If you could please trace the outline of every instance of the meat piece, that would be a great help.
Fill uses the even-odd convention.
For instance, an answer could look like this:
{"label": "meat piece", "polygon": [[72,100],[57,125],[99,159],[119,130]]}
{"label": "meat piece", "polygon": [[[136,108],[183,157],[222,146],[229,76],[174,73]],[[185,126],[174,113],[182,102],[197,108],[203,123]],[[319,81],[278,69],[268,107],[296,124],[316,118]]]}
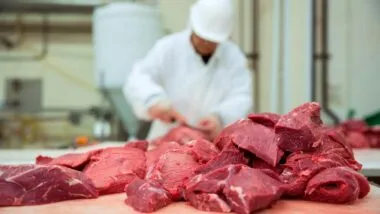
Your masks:
{"label": "meat piece", "polygon": [[94,198],[98,197],[98,194],[91,180],[85,176],[82,172],[76,171],[62,166],[44,165],[24,165],[12,166],[0,165],[0,206],[10,206],[33,205],[43,204],[73,199]]}
{"label": "meat piece", "polygon": [[321,136],[319,140],[314,143],[313,147],[315,147],[315,151],[313,151],[313,154],[328,154],[332,153],[339,154],[343,157],[349,159],[353,159],[354,157],[353,151],[351,146],[344,137],[342,133],[335,129],[325,129],[321,132]]}
{"label": "meat piece", "polygon": [[199,165],[193,158],[191,155],[184,151],[177,150],[179,151],[170,151],[162,155],[156,163],[151,173],[147,174],[146,179],[155,181],[162,185],[162,187],[168,191],[170,196],[172,200],[179,200],[183,197],[182,193],[184,186],[185,181],[194,176],[194,169],[198,167]]}
{"label": "meat piece", "polygon": [[315,201],[331,203],[349,203],[354,201],[361,197],[361,198],[368,194],[369,190],[369,185],[367,180],[363,176],[349,168],[345,167],[337,167],[335,168],[330,168],[320,172],[310,180],[307,186],[305,193],[305,197],[310,200]]}
{"label": "meat piece", "polygon": [[164,142],[173,141],[174,141],[182,145],[183,145],[193,140],[198,140],[205,139],[209,140],[209,136],[205,133],[198,130],[193,129],[187,126],[182,125],[172,129],[165,135],[159,138],[153,142],[154,144],[158,145]]}
{"label": "meat piece", "polygon": [[[80,170],[88,163],[92,154],[91,152],[86,152],[88,153],[75,153],[65,154],[55,158],[52,158],[43,156],[39,156],[35,159],[37,164],[41,164],[58,165],[68,167],[73,169]],[[52,160],[48,162],[48,159]]]}
{"label": "meat piece", "polygon": [[279,176],[282,172],[283,171],[283,167],[281,165],[274,167],[270,165],[264,161],[258,158],[255,158],[253,162],[253,164],[252,168],[256,169],[260,169],[261,170],[272,177],[278,180],[279,180]]}
{"label": "meat piece", "polygon": [[190,204],[198,209],[206,211],[226,211],[231,210],[237,213],[250,213],[267,207],[279,199],[282,193],[281,182],[278,181],[267,175],[260,170],[250,168],[244,165],[238,164],[240,165],[228,165],[222,168],[220,168],[206,174],[200,174],[192,178],[186,185],[186,199],[190,201]]}
{"label": "meat piece", "polygon": [[199,192],[208,193],[220,193],[223,189],[224,188],[227,181],[232,176],[238,172],[244,165],[238,164],[230,164],[232,165],[227,165],[223,167],[216,169],[205,174],[199,174],[195,176],[186,183],[185,188],[185,199],[188,199],[187,194],[194,193],[201,193]]}
{"label": "meat piece", "polygon": [[154,148],[153,149],[146,152],[147,164],[145,165],[150,166],[151,166],[158,160],[161,155],[168,151],[170,151],[174,149],[178,149],[181,148],[181,144],[180,146],[177,142],[171,141],[167,141],[169,142],[164,142]]}
{"label": "meat piece", "polygon": [[278,180],[276,180],[264,173],[260,170],[254,169],[244,166],[238,173],[232,176],[227,182],[223,192],[233,211],[240,214],[249,214],[255,211],[261,210],[270,206],[275,202],[280,199],[283,192],[282,185]]}
{"label": "meat piece", "polygon": [[223,199],[219,197],[219,195],[212,193],[201,193],[197,194],[193,193],[190,193],[187,199],[190,205],[194,207],[199,210],[210,212],[210,211],[215,212],[231,212],[231,208]]}
{"label": "meat piece", "polygon": [[101,194],[105,194],[118,193],[123,192],[125,185],[132,181],[136,177],[144,178],[145,174],[145,164],[146,160],[144,151],[134,148],[108,148],[103,150],[98,154],[91,157],[91,160],[84,170],[84,172],[93,182],[95,186]]}
{"label": "meat piece", "polygon": [[53,159],[52,157],[39,155],[39,156],[36,157],[35,163],[39,165],[42,165],[50,163]]}
{"label": "meat piece", "polygon": [[347,132],[353,131],[355,132],[359,132],[361,133],[366,131],[370,128],[369,127],[364,121],[355,119],[350,119],[352,120],[348,120],[340,124],[340,125],[346,133]]}
{"label": "meat piece", "polygon": [[320,105],[314,102],[310,102],[302,105],[298,107],[286,114],[282,116],[278,122],[275,127],[275,133],[277,134],[276,141],[278,143],[279,147],[286,151],[292,152],[299,151],[310,151],[312,147],[313,143],[319,139],[319,134],[322,123],[320,116]]}
{"label": "meat piece", "polygon": [[135,141],[127,142],[127,144],[123,147],[128,148],[137,148],[144,151],[147,151],[149,144],[149,142],[145,140],[137,140]]}
{"label": "meat piece", "polygon": [[240,148],[242,148],[254,154],[274,167],[278,163],[281,158],[283,153],[275,142],[275,134],[273,129],[253,122],[250,120],[246,119],[244,120],[240,120],[232,124],[224,129],[221,133],[216,141],[216,145],[220,148],[225,146],[229,143],[232,142]]}
{"label": "meat piece", "polygon": [[375,126],[365,132],[365,134],[368,140],[371,147],[374,148],[380,148],[380,126]]}
{"label": "meat piece", "polygon": [[370,143],[369,141],[363,133],[357,132],[351,131],[353,132],[348,132],[346,136],[347,140],[352,147],[355,148],[368,148],[370,147]]}
{"label": "meat piece", "polygon": [[172,202],[167,191],[161,187],[161,185],[156,182],[152,181],[148,181],[137,178],[130,183],[126,186],[125,191],[127,195],[127,200],[126,198],[125,203],[131,206],[136,211],[149,213],[157,210],[168,205]]}
{"label": "meat piece", "polygon": [[207,173],[213,170],[224,167],[224,166],[232,164],[248,164],[248,159],[244,157],[244,154],[232,144],[231,145],[227,147],[220,153],[208,162],[206,164],[202,165],[195,170],[195,173]]}
{"label": "meat piece", "polygon": [[281,115],[273,113],[266,112],[264,113],[257,113],[253,114],[253,113],[248,115],[248,118],[254,122],[271,128],[274,128],[275,125],[279,120],[281,116]]}
{"label": "meat piece", "polygon": [[308,154],[294,153],[289,156],[284,166],[285,168],[280,177],[285,184],[285,195],[292,197],[301,197],[303,194],[306,187],[308,181],[315,175],[321,171],[329,168],[343,166],[350,167],[354,167],[355,165],[352,161],[344,158],[337,154],[332,153],[324,155],[316,155]]}
{"label": "meat piece", "polygon": [[216,156],[218,155],[219,151],[214,144],[207,140],[201,139],[203,140],[194,140],[187,143],[186,145],[189,149],[190,154],[192,154],[194,158],[198,163],[203,164],[207,163],[208,161],[212,159]]}
{"label": "meat piece", "polygon": [[146,159],[146,174],[150,174],[155,164],[158,160],[160,157],[160,156],[169,151],[181,149],[183,147],[177,143],[177,142],[172,141],[168,141],[170,142],[164,142],[159,145],[157,145],[157,147],[145,153]]}

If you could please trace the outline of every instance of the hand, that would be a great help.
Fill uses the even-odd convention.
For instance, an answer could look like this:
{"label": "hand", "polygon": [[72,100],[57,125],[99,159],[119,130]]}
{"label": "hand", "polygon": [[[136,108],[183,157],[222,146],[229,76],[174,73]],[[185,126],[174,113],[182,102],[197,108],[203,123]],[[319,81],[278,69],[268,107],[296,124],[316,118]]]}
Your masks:
{"label": "hand", "polygon": [[212,139],[214,139],[220,132],[222,128],[221,122],[218,116],[216,115],[211,115],[209,116],[204,118],[200,120],[197,126],[197,128],[204,130],[205,132],[209,134]]}
{"label": "hand", "polygon": [[148,111],[149,115],[154,119],[157,119],[162,121],[166,123],[171,123],[175,122],[186,123],[186,121],[185,117],[173,109],[169,102],[166,102],[162,101],[158,103],[149,108]]}

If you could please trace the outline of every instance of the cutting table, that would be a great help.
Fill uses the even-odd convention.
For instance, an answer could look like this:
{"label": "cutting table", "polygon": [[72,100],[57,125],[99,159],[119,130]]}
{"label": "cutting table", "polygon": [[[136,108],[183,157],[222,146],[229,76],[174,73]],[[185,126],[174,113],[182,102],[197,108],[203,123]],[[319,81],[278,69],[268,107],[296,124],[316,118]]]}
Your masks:
{"label": "cutting table", "polygon": [[354,149],[354,155],[356,160],[363,165],[362,170],[362,172],[365,176],[370,177],[380,177],[380,149]]}
{"label": "cutting table", "polygon": [[[57,214],[66,214],[70,213],[81,214],[135,214],[140,213],[135,211],[130,207],[124,204],[125,194],[115,194],[113,195],[103,196],[97,199],[75,200],[55,203],[46,205],[0,208],[0,214],[48,214],[52,213]],[[353,204],[349,205],[337,205],[304,201],[298,200],[281,200],[271,208],[263,211],[260,213],[281,214],[291,214],[295,213],[320,214],[332,213],[337,214],[356,214],[360,213],[373,214],[380,214],[380,188],[371,185],[371,192],[365,199],[359,200]],[[184,202],[179,203],[175,203],[167,207],[161,209],[156,212],[158,214],[177,214],[181,213],[190,214],[205,213],[194,208],[188,205]]]}

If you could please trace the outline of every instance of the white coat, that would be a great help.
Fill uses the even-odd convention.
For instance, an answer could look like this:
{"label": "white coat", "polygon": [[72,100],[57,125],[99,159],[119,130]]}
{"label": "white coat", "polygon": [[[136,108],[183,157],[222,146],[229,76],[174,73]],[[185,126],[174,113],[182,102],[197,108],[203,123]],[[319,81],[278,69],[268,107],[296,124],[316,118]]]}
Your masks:
{"label": "white coat", "polygon": [[[216,114],[221,118],[223,127],[246,116],[252,110],[252,79],[245,56],[236,45],[229,41],[219,44],[212,56],[207,64],[204,63],[200,55],[198,55],[194,49],[190,39],[191,33],[190,29],[164,37],[157,41],[155,45],[145,58],[135,64],[124,86],[123,91],[138,118],[146,120],[151,120],[146,110],[160,100],[165,99],[170,101],[175,110],[184,115],[190,125],[195,126],[200,119],[211,114]],[[156,138],[166,133],[173,125],[164,124],[160,121],[153,121],[150,131],[148,135],[148,139]]]}

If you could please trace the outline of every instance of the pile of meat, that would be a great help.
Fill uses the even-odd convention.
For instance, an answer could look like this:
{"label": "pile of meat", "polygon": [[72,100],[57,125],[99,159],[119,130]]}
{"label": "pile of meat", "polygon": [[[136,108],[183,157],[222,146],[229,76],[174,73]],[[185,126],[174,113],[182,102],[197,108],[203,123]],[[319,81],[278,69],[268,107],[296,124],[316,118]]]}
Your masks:
{"label": "pile of meat", "polygon": [[335,127],[338,129],[343,132],[344,135],[348,143],[354,148],[380,148],[380,126],[376,126],[372,127],[368,126],[364,121],[360,120],[348,120]]}
{"label": "pile of meat", "polygon": [[187,127],[179,127],[174,129],[165,136],[152,142],[148,150],[148,141],[139,141],[131,142],[122,147],[101,149],[81,154],[68,154],[55,158],[40,156],[36,158],[36,165],[12,166],[0,166],[0,206],[4,206],[49,203],[61,200],[84,198],[93,198],[105,194],[126,192],[125,203],[141,212],[153,212],[174,202],[184,200],[197,209],[206,211],[248,213],[268,208],[281,198],[292,198],[329,203],[352,203],[368,194],[370,189],[367,179],[357,171],[362,167],[354,158],[351,147],[342,135],[341,130],[324,126],[320,118],[320,106],[316,103],[306,103],[283,115],[269,113],[253,114],[226,127],[213,142],[207,141],[202,134]]}

